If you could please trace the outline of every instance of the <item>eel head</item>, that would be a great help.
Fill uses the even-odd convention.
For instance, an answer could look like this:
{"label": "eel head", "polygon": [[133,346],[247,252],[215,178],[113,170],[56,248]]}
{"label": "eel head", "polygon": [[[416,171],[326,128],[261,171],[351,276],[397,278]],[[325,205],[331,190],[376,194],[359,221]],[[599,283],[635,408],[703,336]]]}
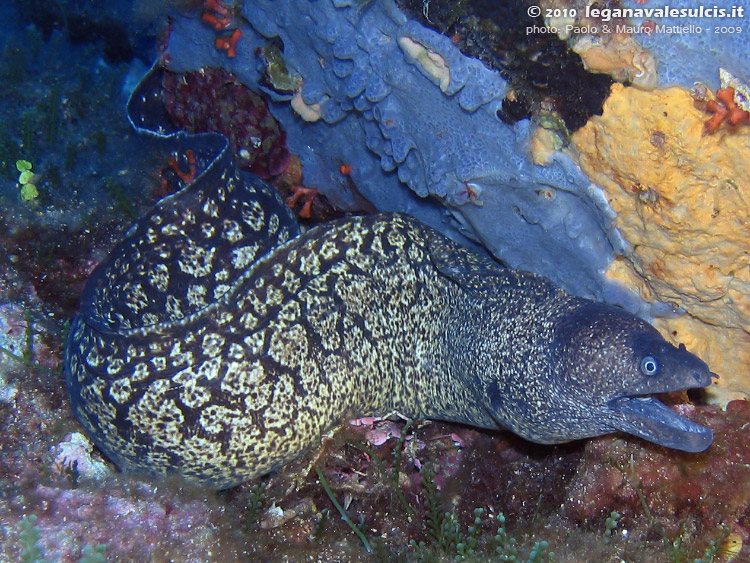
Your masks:
{"label": "eel head", "polygon": [[563,412],[567,408],[576,419],[580,430],[589,437],[617,431],[626,432],[663,446],[690,452],[700,452],[712,445],[712,431],[677,414],[652,395],[711,385],[712,374],[704,362],[686,350],[683,344],[677,348],[664,340],[655,328],[633,315],[613,306],[589,302],[564,316],[556,328],[553,352],[559,369],[555,375]]}

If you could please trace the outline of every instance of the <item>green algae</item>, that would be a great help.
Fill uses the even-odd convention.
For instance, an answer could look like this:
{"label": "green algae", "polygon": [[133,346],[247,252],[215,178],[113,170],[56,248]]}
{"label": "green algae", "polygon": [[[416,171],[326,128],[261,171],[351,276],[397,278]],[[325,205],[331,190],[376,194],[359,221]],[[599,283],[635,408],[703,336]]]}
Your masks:
{"label": "green algae", "polygon": [[[38,517],[33,514],[28,516],[24,516],[19,524],[20,533],[19,538],[23,548],[20,560],[24,563],[51,563],[57,559],[47,559],[40,544],[41,538],[40,528],[36,524]],[[95,545],[87,545],[83,547],[78,563],[106,563],[106,559],[104,555],[107,547],[104,543]]]}

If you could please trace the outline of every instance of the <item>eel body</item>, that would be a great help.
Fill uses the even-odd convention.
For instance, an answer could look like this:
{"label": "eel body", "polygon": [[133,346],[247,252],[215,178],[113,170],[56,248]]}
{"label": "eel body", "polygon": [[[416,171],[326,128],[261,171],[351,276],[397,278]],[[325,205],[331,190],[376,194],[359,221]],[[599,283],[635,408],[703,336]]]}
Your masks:
{"label": "eel body", "polygon": [[385,214],[348,218],[319,226],[303,233],[283,201],[269,185],[234,168],[227,150],[211,161],[197,145],[198,160],[209,163],[191,185],[159,202],[126,236],[88,280],[66,347],[66,382],[76,416],[105,455],[124,470],[160,474],[172,472],[214,488],[225,488],[268,472],[292,460],[317,443],[323,433],[343,417],[384,414],[396,410],[416,419],[429,418],[460,422],[486,428],[506,428],[533,442],[556,443],[621,431],[673,448],[699,452],[711,445],[711,431],[675,414],[650,395],[709,384],[712,376],[705,364],[683,348],[669,345],[651,325],[615,307],[571,296],[538,275],[508,269],[469,251],[405,214]]}

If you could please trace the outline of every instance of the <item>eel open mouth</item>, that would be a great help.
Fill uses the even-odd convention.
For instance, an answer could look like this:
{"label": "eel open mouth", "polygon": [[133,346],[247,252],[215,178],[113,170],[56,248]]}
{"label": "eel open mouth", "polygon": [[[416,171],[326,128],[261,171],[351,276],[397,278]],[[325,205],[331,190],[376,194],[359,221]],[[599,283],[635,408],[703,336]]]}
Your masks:
{"label": "eel open mouth", "polygon": [[713,440],[713,432],[708,428],[693,422],[677,414],[654,397],[624,397],[613,400],[609,406],[617,415],[612,425],[619,430],[635,435],[654,443],[667,447],[694,453],[706,450],[711,444]]}

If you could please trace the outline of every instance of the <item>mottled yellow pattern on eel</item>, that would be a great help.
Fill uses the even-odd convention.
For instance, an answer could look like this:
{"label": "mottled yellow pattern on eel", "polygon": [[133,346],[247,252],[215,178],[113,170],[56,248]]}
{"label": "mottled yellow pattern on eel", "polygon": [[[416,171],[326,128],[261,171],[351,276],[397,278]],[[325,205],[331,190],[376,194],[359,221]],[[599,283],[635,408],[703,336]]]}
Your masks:
{"label": "mottled yellow pattern on eel", "polygon": [[[431,407],[450,411],[452,403],[468,403],[465,397],[423,391],[420,379],[445,363],[438,344],[451,309],[458,305],[447,286],[450,282],[428,266],[423,227],[407,217],[397,215],[347,220],[323,226],[295,239],[258,261],[236,284],[217,301],[177,323],[149,325],[109,341],[78,320],[72,329],[85,354],[72,356],[71,371],[82,379],[82,398],[87,407],[81,418],[89,431],[100,435],[101,447],[123,465],[157,469],[178,467],[187,476],[222,485],[265,473],[300,454],[336,421],[348,414],[385,413],[404,402],[414,404],[408,411],[415,416],[425,416],[424,400],[430,396]],[[105,376],[93,380],[89,374],[98,367]]]}
{"label": "mottled yellow pattern on eel", "polygon": [[[406,215],[390,214],[351,218],[319,226],[302,234],[283,203],[263,182],[222,175],[220,189],[204,181],[164,200],[144,218],[93,275],[83,295],[81,313],[73,322],[66,354],[66,379],[76,415],[102,451],[124,470],[161,474],[169,472],[220,489],[271,471],[318,443],[320,435],[345,416],[381,414],[397,409],[414,418],[434,417],[490,428],[505,427],[537,442],[554,443],[623,429],[659,442],[656,430],[639,428],[631,419],[648,415],[609,408],[612,400],[706,383],[709,374],[700,360],[665,343],[651,326],[617,309],[570,296],[536,275],[500,268],[495,262],[470,252]],[[660,379],[641,373],[644,354],[654,358],[665,375]],[[690,425],[681,434],[701,434]]]}

